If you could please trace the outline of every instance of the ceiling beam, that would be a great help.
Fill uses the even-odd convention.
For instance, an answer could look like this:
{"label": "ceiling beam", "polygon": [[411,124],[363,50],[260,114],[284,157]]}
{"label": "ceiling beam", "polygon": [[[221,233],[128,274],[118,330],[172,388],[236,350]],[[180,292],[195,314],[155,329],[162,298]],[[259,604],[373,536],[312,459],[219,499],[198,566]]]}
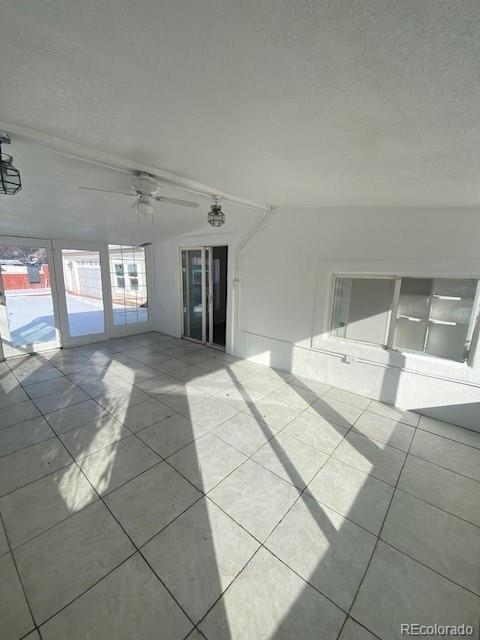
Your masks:
{"label": "ceiling beam", "polygon": [[64,139],[42,132],[37,131],[10,123],[0,121],[0,130],[10,135],[12,142],[17,140],[41,146],[61,155],[83,162],[126,173],[130,173],[138,171],[149,173],[155,175],[163,182],[183,190],[208,197],[216,196],[227,201],[251,208],[262,210],[269,210],[269,205],[240,197],[171,173],[155,167],[136,162],[68,141]]}

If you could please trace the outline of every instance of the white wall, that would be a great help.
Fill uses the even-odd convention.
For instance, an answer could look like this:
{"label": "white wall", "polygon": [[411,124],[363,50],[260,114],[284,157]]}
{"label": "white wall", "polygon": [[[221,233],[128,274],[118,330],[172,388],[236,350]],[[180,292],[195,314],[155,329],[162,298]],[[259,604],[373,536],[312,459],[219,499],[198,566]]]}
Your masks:
{"label": "white wall", "polygon": [[[480,430],[480,346],[472,366],[423,355],[398,353],[378,347],[332,338],[328,334],[331,277],[333,273],[362,273],[461,276],[480,277],[480,209],[413,208],[348,208],[280,209],[266,228],[246,245],[240,253],[239,318],[234,334],[232,349],[237,355],[250,358],[408,409],[413,409]],[[354,362],[345,362],[345,355]]]}
{"label": "white wall", "polygon": [[[227,322],[226,351],[231,352],[233,348],[233,340],[232,335],[236,324],[233,319],[235,315],[234,311],[235,291],[235,256],[237,247],[245,237],[250,229],[262,218],[264,212],[256,210],[236,208],[235,225],[227,218],[227,224],[222,228],[203,235],[199,234],[182,236],[152,245],[152,250],[154,257],[154,267],[153,280],[155,288],[155,329],[176,337],[181,337],[182,319],[182,291],[180,257],[181,248],[209,246],[228,246],[227,303]],[[228,204],[224,209],[228,212],[232,207]]]}

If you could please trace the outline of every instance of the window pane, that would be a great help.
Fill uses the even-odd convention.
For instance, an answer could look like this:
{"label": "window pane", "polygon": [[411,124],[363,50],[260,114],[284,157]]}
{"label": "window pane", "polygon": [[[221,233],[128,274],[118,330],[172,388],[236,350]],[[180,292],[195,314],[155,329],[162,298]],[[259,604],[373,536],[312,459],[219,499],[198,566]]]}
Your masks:
{"label": "window pane", "polygon": [[477,282],[471,279],[447,279],[402,278],[393,347],[418,351],[453,360],[464,361],[466,354],[466,341],[472,314]]}
{"label": "window pane", "polygon": [[468,325],[469,323],[473,307],[473,300],[455,300],[434,298],[432,301],[431,316],[430,314],[431,319],[448,322],[453,322]]}
{"label": "window pane", "polygon": [[190,249],[182,251],[183,289],[183,300],[184,306],[183,310],[184,320],[184,335],[193,339],[202,340],[203,332],[203,313],[202,268],[202,254],[201,250]]}
{"label": "window pane", "polygon": [[465,359],[466,338],[468,326],[460,324],[458,325],[436,324],[431,323],[429,331],[426,348],[427,353],[452,360],[461,361]]}
{"label": "window pane", "polygon": [[424,351],[428,325],[429,311],[433,280],[429,278],[402,278],[397,311],[397,318],[393,345],[395,348],[419,351]]}
{"label": "window pane", "polygon": [[33,344],[48,343],[56,339],[53,301],[51,291],[50,272],[46,248],[0,245],[0,332],[7,352],[9,345],[16,347],[26,347]]}
{"label": "window pane", "polygon": [[397,314],[405,317],[424,320],[428,319],[428,312],[433,280],[431,279],[424,279],[402,278]]}
{"label": "window pane", "polygon": [[62,249],[62,258],[69,331],[70,336],[75,337],[101,333],[105,331],[103,296],[100,263],[100,255],[98,251]]}
{"label": "window pane", "polygon": [[113,322],[115,326],[121,326],[126,324],[126,315],[125,308],[122,306],[118,305],[114,303],[113,308]]}
{"label": "window pane", "polygon": [[445,279],[434,279],[434,295],[457,297],[467,299],[473,299],[475,296],[477,281],[472,279],[457,279],[449,278]]}
{"label": "window pane", "polygon": [[148,308],[145,260],[145,251],[143,247],[116,245],[109,245],[110,268],[112,293],[113,317],[115,326],[140,323],[148,321]]}
{"label": "window pane", "polygon": [[388,326],[393,301],[394,285],[394,279],[368,278],[337,278],[335,286],[332,320],[332,334],[339,337],[385,345]]}
{"label": "window pane", "polygon": [[428,321],[419,321],[412,318],[401,317],[397,317],[393,347],[400,349],[406,349],[418,351],[423,351],[424,349]]}

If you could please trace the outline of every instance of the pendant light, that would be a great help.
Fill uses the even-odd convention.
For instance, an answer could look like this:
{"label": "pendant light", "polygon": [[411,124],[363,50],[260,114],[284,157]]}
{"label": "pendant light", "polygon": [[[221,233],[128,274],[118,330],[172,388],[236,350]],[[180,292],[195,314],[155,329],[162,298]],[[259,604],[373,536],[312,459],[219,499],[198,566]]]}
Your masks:
{"label": "pendant light", "polygon": [[20,173],[13,164],[13,160],[12,156],[2,152],[1,144],[10,144],[11,141],[8,135],[0,132],[0,194],[7,195],[13,195],[22,189]]}
{"label": "pendant light", "polygon": [[208,220],[209,224],[213,227],[219,227],[223,225],[225,221],[225,215],[223,211],[221,206],[219,197],[213,195],[213,201],[210,207],[210,211],[208,213]]}

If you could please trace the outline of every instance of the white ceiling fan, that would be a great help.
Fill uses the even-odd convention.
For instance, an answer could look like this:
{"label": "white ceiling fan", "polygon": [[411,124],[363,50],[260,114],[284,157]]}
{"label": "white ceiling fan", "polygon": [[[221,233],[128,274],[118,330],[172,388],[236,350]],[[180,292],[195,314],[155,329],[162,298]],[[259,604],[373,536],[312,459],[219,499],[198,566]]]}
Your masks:
{"label": "white ceiling fan", "polygon": [[154,209],[154,202],[163,202],[171,204],[193,208],[198,208],[199,204],[195,202],[174,198],[167,197],[159,195],[163,186],[157,177],[151,174],[143,172],[134,172],[129,191],[124,191],[102,188],[79,186],[78,189],[119,194],[135,197],[136,199],[132,206],[136,211],[139,217],[153,215]]}

